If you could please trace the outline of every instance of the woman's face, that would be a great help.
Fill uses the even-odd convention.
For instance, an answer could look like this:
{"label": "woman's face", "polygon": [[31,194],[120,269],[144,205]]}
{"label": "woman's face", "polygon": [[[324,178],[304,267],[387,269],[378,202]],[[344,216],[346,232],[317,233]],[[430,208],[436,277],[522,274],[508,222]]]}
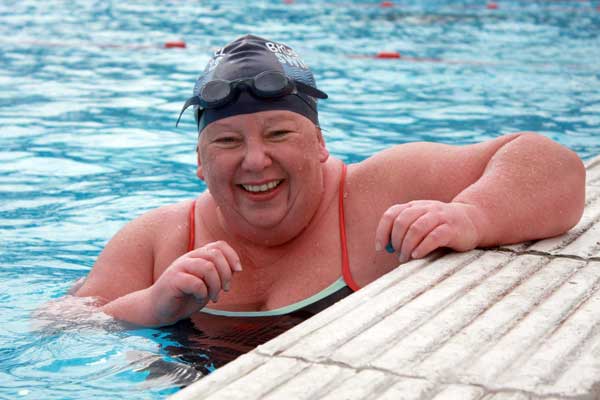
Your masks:
{"label": "woman's face", "polygon": [[199,141],[198,164],[198,176],[206,182],[210,192],[219,207],[228,228],[236,232],[269,231],[285,232],[289,235],[298,234],[308,223],[318,208],[323,188],[322,164],[328,159],[328,154],[320,131],[310,120],[294,112],[274,110],[250,114],[238,115],[213,122],[202,131]]}

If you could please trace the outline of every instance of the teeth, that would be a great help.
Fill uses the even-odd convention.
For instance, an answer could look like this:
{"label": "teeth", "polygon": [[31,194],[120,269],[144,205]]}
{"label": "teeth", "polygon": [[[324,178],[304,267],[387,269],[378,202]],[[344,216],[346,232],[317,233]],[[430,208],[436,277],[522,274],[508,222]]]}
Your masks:
{"label": "teeth", "polygon": [[277,181],[272,181],[268,183],[260,185],[242,185],[244,189],[250,192],[264,192],[272,189],[276,187],[280,184],[281,180],[275,180]]}

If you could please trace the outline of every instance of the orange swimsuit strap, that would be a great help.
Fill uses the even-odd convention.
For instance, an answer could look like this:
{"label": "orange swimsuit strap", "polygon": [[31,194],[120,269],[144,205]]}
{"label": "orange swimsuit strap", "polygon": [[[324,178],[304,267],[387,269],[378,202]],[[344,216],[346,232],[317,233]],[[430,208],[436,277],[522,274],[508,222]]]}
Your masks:
{"label": "orange swimsuit strap", "polygon": [[347,169],[346,164],[342,164],[342,169],[339,187],[339,229],[341,246],[342,264],[342,273],[345,283],[354,291],[360,290],[360,288],[353,279],[350,269],[348,250],[345,226],[344,207],[344,187]]}

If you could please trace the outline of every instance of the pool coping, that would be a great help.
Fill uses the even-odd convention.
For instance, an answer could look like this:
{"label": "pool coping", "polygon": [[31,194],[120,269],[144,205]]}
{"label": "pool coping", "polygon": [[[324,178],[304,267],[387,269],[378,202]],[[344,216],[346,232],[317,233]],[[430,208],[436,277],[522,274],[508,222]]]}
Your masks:
{"label": "pool coping", "polygon": [[422,260],[414,260],[394,270],[308,320],[235,360],[170,397],[174,400],[209,399],[311,399],[315,398],[384,399],[584,399],[600,398],[600,342],[600,240],[600,155],[587,162],[586,207],[581,221],[565,235],[544,240],[463,253],[434,254]]}

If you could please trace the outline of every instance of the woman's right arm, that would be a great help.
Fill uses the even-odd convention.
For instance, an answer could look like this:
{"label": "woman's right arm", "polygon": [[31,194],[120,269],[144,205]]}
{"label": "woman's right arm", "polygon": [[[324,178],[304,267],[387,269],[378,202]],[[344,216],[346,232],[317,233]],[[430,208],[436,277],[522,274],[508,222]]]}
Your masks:
{"label": "woman's right arm", "polygon": [[95,297],[100,299],[100,310],[116,319],[141,326],[156,326],[169,325],[189,316],[206,305],[209,299],[216,300],[220,290],[228,290],[232,274],[241,270],[238,254],[224,241],[214,242],[184,254],[175,260],[155,280],[154,273],[154,238],[159,236],[161,224],[165,219],[164,210],[159,209],[150,212],[129,223],[112,238],[100,255],[85,282],[74,294],[79,297]]}

